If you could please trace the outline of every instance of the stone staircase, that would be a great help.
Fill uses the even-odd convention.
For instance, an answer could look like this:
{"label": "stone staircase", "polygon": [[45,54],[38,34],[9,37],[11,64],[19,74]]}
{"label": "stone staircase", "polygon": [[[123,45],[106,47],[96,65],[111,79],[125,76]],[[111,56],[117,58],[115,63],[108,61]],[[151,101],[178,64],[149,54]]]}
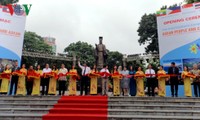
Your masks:
{"label": "stone staircase", "polygon": [[[200,98],[181,98],[159,97],[109,97],[108,106],[108,119],[111,120],[167,120],[200,120]],[[51,109],[60,97],[56,96],[0,96],[0,120],[42,120],[43,115],[48,113],[49,109]]]}
{"label": "stone staircase", "polygon": [[109,98],[108,119],[111,120],[163,120],[192,120],[197,119],[195,120],[200,120],[200,99],[198,98],[181,98],[161,97],[115,97],[111,97]]}
{"label": "stone staircase", "polygon": [[0,96],[0,120],[42,120],[42,116],[48,113],[49,109],[51,109],[56,102],[57,104],[57,100],[61,97],[53,96]]}

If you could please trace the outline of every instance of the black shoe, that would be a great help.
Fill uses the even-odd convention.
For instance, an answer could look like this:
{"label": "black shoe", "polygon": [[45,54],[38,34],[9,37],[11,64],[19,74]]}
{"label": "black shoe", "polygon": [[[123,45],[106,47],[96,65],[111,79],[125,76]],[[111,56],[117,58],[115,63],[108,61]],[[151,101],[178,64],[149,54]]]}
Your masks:
{"label": "black shoe", "polygon": [[174,95],[171,95],[171,97],[174,97]]}
{"label": "black shoe", "polygon": [[178,97],[178,95],[175,95],[175,97]]}

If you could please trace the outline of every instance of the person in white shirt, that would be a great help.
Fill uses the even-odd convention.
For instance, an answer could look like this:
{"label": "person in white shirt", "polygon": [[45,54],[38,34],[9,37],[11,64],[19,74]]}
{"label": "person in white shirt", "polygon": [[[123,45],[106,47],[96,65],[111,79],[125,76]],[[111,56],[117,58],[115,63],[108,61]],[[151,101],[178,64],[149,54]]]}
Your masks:
{"label": "person in white shirt", "polygon": [[89,68],[85,62],[82,67],[81,63],[80,65],[80,61],[79,60],[78,65],[82,70],[81,85],[80,94],[82,97],[83,93],[83,87],[85,91],[85,95],[87,95],[88,91],[89,81],[89,77],[88,76],[91,70],[90,67]]}
{"label": "person in white shirt", "polygon": [[[42,95],[45,95],[43,94],[48,95],[49,83],[50,77],[44,77],[42,80]],[[43,74],[46,73],[48,73],[52,71],[50,67],[49,69],[49,64],[46,64],[44,69],[43,70]],[[45,88],[46,86],[46,90],[45,92]]]}
{"label": "person in white shirt", "polygon": [[149,63],[148,68],[145,72],[145,73],[147,76],[146,77],[147,81],[148,93],[149,96],[155,96],[155,94],[154,90],[156,86],[156,83],[155,72],[152,68],[152,65],[150,64]]}
{"label": "person in white shirt", "polygon": [[[106,74],[105,74],[103,75],[102,76],[102,95],[108,95],[108,76],[106,76]],[[107,73],[110,74],[109,69],[108,71],[108,67],[109,66],[105,65],[104,64],[103,69],[101,69],[100,73]]]}
{"label": "person in white shirt", "polygon": [[[67,79],[66,76],[59,76],[58,80],[59,84],[59,95],[61,95],[61,91],[63,96],[65,93],[66,87],[66,83]],[[67,68],[66,69],[64,64],[61,64],[61,67],[58,72],[58,75],[61,74],[65,75],[68,71]]]}

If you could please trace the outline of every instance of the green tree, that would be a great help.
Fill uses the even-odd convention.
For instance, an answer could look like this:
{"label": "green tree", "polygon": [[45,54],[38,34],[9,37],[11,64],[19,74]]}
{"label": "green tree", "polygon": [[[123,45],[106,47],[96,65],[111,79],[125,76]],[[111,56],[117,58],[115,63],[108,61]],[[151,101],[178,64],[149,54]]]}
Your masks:
{"label": "green tree", "polygon": [[[52,47],[46,44],[41,36],[40,36],[33,32],[28,32],[26,31],[24,35],[24,39],[23,48],[24,51],[35,52],[43,53],[47,53],[51,54],[52,52]],[[37,63],[42,65],[42,66],[46,63],[52,63],[52,65],[55,61],[39,58],[33,57],[35,58],[23,56],[22,59],[22,63],[24,63],[28,66],[31,65],[35,65]]]}
{"label": "green tree", "polygon": [[51,54],[52,52],[52,47],[45,43],[42,37],[33,32],[25,32],[24,37],[24,39],[23,50],[27,51],[36,52],[48,53]]}
{"label": "green tree", "polygon": [[118,65],[122,65],[123,54],[117,51],[109,51],[108,54],[107,63],[109,67],[110,70],[112,70],[114,66],[115,65],[120,66]]}
{"label": "green tree", "polygon": [[200,2],[200,0],[183,0],[188,4],[196,2]]}
{"label": "green tree", "polygon": [[75,43],[72,43],[64,49],[64,52],[68,52],[68,53],[71,57],[74,53],[78,58],[79,59],[81,60],[79,61],[86,62],[87,62],[89,66],[91,66],[95,63],[94,52],[94,47],[86,42],[83,42],[79,41]]}
{"label": "green tree", "polygon": [[16,3],[20,0],[0,0],[0,4],[3,5],[11,4]]}
{"label": "green tree", "polygon": [[[94,50],[95,48],[91,45],[86,42],[83,42],[79,41],[75,43],[72,43],[64,49],[65,52],[69,52],[68,53],[71,57],[73,54],[77,54],[76,55],[80,61],[85,62],[87,62],[89,66],[93,66],[93,64],[95,64]],[[112,68],[115,64],[118,65],[122,65],[122,60],[123,56],[120,52],[116,51],[109,51],[108,49],[108,54],[107,63],[109,67],[109,69],[113,69]]]}
{"label": "green tree", "polygon": [[138,41],[140,45],[144,44],[142,45],[149,44],[145,48],[146,53],[153,52],[155,51],[158,52],[158,37],[157,30],[156,15],[154,14],[148,14],[150,15],[144,14],[142,17],[140,22],[139,23],[139,27],[137,31],[139,36],[140,36],[140,37]]}

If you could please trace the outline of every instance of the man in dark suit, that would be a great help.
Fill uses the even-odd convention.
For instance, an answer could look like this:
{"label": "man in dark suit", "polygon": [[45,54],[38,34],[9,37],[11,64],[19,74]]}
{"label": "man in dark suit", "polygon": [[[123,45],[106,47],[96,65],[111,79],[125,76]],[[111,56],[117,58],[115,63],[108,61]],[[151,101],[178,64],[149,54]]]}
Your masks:
{"label": "man in dark suit", "polygon": [[[4,70],[3,66],[0,62],[0,72],[1,74]],[[2,80],[0,77],[0,85],[1,87]]]}
{"label": "man in dark suit", "polygon": [[[171,92],[172,97],[174,97],[174,94],[177,98],[178,96],[178,86],[179,80],[178,75],[179,77],[179,71],[178,66],[177,68],[174,62],[173,63],[172,61],[171,66],[168,70],[168,74],[172,75],[170,77]],[[174,86],[175,88],[175,95],[174,92]]]}
{"label": "man in dark suit", "polygon": [[85,88],[85,94],[86,96],[88,92],[88,88],[89,84],[87,83],[89,83],[89,79],[88,74],[89,74],[91,70],[90,67],[89,68],[85,62],[82,67],[81,63],[80,65],[80,61],[78,61],[78,65],[82,70],[81,85],[80,95],[82,96],[83,95],[83,91]]}
{"label": "man in dark suit", "polygon": [[[11,81],[10,85],[11,83],[10,88],[9,95],[12,95],[13,87],[15,86],[14,92],[14,96],[16,94],[18,81],[18,76],[16,75],[12,75]],[[18,63],[19,62],[15,61],[14,66],[12,69],[12,72],[14,72],[18,70],[20,70],[20,66],[19,68]]]}

